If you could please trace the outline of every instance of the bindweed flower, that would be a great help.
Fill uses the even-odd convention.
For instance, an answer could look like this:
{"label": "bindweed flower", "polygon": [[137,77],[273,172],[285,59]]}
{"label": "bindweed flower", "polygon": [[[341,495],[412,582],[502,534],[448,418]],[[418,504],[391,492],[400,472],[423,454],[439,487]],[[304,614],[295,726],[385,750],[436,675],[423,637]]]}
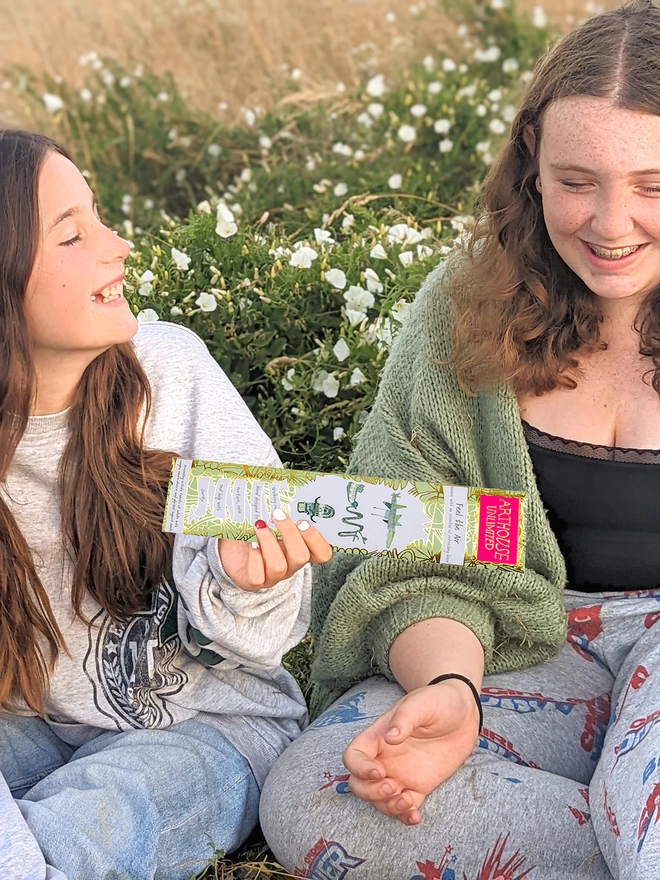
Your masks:
{"label": "bindweed flower", "polygon": [[368,105],[367,109],[367,113],[375,119],[377,119],[381,117],[385,109],[383,104],[378,102],[373,102]]}
{"label": "bindweed flower", "polygon": [[539,6],[535,6],[532,11],[532,22],[535,27],[540,29],[546,27],[548,22],[547,16],[543,7]]}
{"label": "bindweed flower", "polygon": [[53,114],[63,109],[65,105],[64,102],[60,96],[50,93],[46,93],[41,97],[45,108],[49,113]]}
{"label": "bindweed flower", "polygon": [[213,294],[206,292],[201,292],[195,302],[200,309],[205,312],[213,312],[217,307],[217,301]]}
{"label": "bindweed flower", "polygon": [[340,363],[347,359],[350,355],[350,349],[344,338],[340,338],[333,347],[333,351],[337,359]]}
{"label": "bindweed flower", "polygon": [[353,150],[350,146],[340,141],[338,141],[333,145],[332,149],[334,153],[348,157],[352,156]]}
{"label": "bindweed flower", "polygon": [[403,179],[401,174],[392,174],[388,180],[388,185],[391,189],[396,190],[401,188],[403,183]]}
{"label": "bindweed flower", "polygon": [[366,377],[359,367],[356,367],[353,371],[350,377],[349,382],[350,386],[354,387],[360,384],[366,380]]}
{"label": "bindweed flower", "polygon": [[440,93],[442,89],[442,85],[439,81],[434,81],[428,84],[428,92],[433,95],[436,95]]}
{"label": "bindweed flower", "polygon": [[453,72],[457,70],[457,65],[452,59],[447,57],[447,58],[443,59],[442,66],[443,71],[448,72]]}
{"label": "bindweed flower", "polygon": [[88,89],[84,88],[79,92],[80,97],[84,102],[88,102],[92,100],[93,96],[92,92]]}
{"label": "bindweed flower", "polygon": [[222,153],[222,148],[219,144],[215,143],[211,143],[207,148],[207,152],[211,157],[216,158]]}
{"label": "bindweed flower", "polygon": [[192,259],[185,253],[173,247],[171,250],[171,258],[178,270],[184,271],[188,270]]}
{"label": "bindweed flower", "polygon": [[351,327],[355,327],[360,325],[365,321],[367,317],[364,312],[346,308],[345,313],[346,317]]}
{"label": "bindweed flower", "polygon": [[333,287],[338,290],[344,290],[347,283],[346,275],[342,269],[330,268],[325,273],[325,280]]}
{"label": "bindweed flower", "polygon": [[497,135],[504,134],[506,130],[506,126],[504,122],[500,119],[497,118],[490,121],[489,126],[489,130],[493,133]]}
{"label": "bindweed flower", "polygon": [[450,139],[444,139],[440,141],[438,146],[441,153],[447,153],[451,151],[454,146],[454,142]]}
{"label": "bindweed flower", "polygon": [[414,104],[410,109],[411,114],[417,118],[421,118],[426,114],[427,110],[426,105],[422,104]]}
{"label": "bindweed flower", "polygon": [[397,132],[399,139],[406,143],[410,143],[414,142],[417,136],[417,132],[412,126],[408,125],[401,125]]}
{"label": "bindweed flower", "polygon": [[311,247],[303,245],[296,250],[290,257],[290,265],[297,268],[309,269],[312,265],[313,261],[318,258],[318,253]]}
{"label": "bindweed flower", "polygon": [[513,57],[505,59],[502,65],[502,71],[505,73],[513,73],[518,71],[519,67],[519,63],[517,59]]}
{"label": "bindweed flower", "polygon": [[342,426],[338,426],[333,429],[333,440],[336,442],[342,439],[345,435],[345,430]]}
{"label": "bindweed flower", "polygon": [[377,273],[370,267],[364,270],[365,282],[366,282],[368,291],[375,294],[381,294],[384,288]]}
{"label": "bindweed flower", "polygon": [[231,237],[237,233],[238,229],[233,213],[227,205],[221,202],[218,205],[216,210],[217,214],[216,234],[222,238],[226,239]]}
{"label": "bindweed flower", "polygon": [[403,323],[409,312],[412,306],[412,304],[403,300],[399,300],[391,309],[391,314],[394,319],[400,323]]}
{"label": "bindweed flower", "polygon": [[447,134],[451,128],[452,124],[451,120],[446,118],[442,118],[435,121],[433,125],[434,131],[439,134]]}
{"label": "bindweed flower", "polygon": [[366,313],[367,309],[373,307],[375,299],[372,293],[358,285],[351,285],[348,290],[344,293],[344,297],[347,309]]}
{"label": "bindweed flower", "polygon": [[212,208],[210,203],[208,200],[200,201],[196,207],[197,213],[203,213],[212,214]]}
{"label": "bindweed flower", "polygon": [[384,75],[378,74],[371,78],[367,83],[366,90],[367,95],[374,98],[380,98],[385,94],[386,88]]}
{"label": "bindweed flower", "polygon": [[177,317],[183,315],[183,310],[178,306],[175,305],[171,307],[170,311],[170,315],[173,317]]}
{"label": "bindweed flower", "polygon": [[158,321],[159,317],[157,313],[154,309],[149,308],[140,311],[136,316],[136,320],[140,323],[154,323]]}
{"label": "bindweed flower", "polygon": [[371,116],[366,111],[358,115],[357,120],[358,124],[368,129],[373,126],[373,121]]}
{"label": "bindweed flower", "polygon": [[339,182],[334,188],[333,192],[336,197],[342,197],[346,195],[348,191],[348,185],[343,182]]}
{"label": "bindweed flower", "polygon": [[403,223],[394,225],[387,230],[387,237],[389,242],[393,244],[416,244],[422,241],[423,237],[419,231]]}
{"label": "bindweed flower", "polygon": [[383,246],[379,243],[372,248],[370,255],[371,259],[388,259],[388,255]]}
{"label": "bindweed flower", "polygon": [[349,229],[354,225],[355,221],[354,215],[346,213],[342,220],[342,229]]}
{"label": "bindweed flower", "polygon": [[414,258],[414,254],[410,251],[402,251],[398,256],[399,259],[403,266],[408,267],[413,263]]}
{"label": "bindweed flower", "polygon": [[427,259],[433,255],[433,249],[426,245],[417,245],[417,253],[420,260]]}
{"label": "bindweed flower", "polygon": [[335,240],[329,231],[319,228],[314,228],[314,234],[317,244],[322,245],[331,245],[335,244]]}
{"label": "bindweed flower", "polygon": [[334,398],[337,396],[339,389],[339,383],[334,374],[329,374],[326,370],[322,370],[317,376],[313,385],[313,390],[318,393],[322,393],[329,398]]}
{"label": "bindweed flower", "polygon": [[293,385],[292,380],[295,374],[295,368],[291,367],[286,373],[285,377],[282,378],[281,383],[285,390],[290,391],[293,389]]}

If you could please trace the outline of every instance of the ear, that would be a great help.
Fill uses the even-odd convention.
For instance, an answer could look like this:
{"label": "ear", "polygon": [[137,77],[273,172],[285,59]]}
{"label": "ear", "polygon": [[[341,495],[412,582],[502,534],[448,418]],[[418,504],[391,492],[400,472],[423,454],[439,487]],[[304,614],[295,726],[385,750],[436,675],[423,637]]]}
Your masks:
{"label": "ear", "polygon": [[536,156],[536,136],[534,128],[531,124],[526,124],[522,134],[523,140],[532,158]]}

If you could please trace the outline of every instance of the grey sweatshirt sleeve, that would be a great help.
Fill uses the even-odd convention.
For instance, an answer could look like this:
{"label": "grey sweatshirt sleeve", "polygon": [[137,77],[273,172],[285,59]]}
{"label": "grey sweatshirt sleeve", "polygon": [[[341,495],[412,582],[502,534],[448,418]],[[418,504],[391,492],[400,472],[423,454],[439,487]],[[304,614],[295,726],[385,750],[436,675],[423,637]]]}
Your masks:
{"label": "grey sweatshirt sleeve", "polygon": [[[179,634],[188,651],[205,665],[242,665],[255,668],[273,668],[280,664],[283,654],[303,638],[309,625],[310,613],[311,574],[309,566],[271,588],[254,592],[242,591],[227,577],[219,558],[217,540],[185,535],[176,535],[173,556],[173,578],[181,600],[179,612]],[[153,403],[148,428],[149,446],[176,451],[181,457],[279,467],[281,463],[272,445],[227,377],[199,338],[187,328],[162,322],[151,325],[142,325],[134,345],[150,380]]]}

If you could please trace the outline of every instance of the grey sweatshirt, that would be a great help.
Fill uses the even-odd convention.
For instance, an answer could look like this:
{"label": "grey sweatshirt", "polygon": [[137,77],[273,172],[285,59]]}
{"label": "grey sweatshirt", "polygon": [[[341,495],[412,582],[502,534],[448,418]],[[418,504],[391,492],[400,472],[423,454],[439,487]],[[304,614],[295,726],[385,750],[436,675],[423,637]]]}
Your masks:
{"label": "grey sweatshirt", "polygon": [[[105,730],[161,728],[195,717],[220,729],[248,760],[260,785],[276,757],[300,731],[306,720],[305,701],[294,679],[281,666],[282,655],[302,639],[309,625],[310,577],[309,567],[270,589],[247,593],[234,585],[221,567],[216,540],[177,534],[172,554],[173,583],[165,581],[155,593],[151,608],[123,625],[115,622],[88,596],[83,607],[89,626],[74,615],[70,598],[72,567],[62,539],[57,484],[58,464],[68,437],[66,412],[31,418],[13,460],[6,482],[0,489],[28,543],[70,654],[60,653],[50,684],[46,721],[62,740],[78,746]],[[182,326],[161,322],[141,325],[133,343],[152,387],[153,405],[145,433],[147,446],[176,451],[182,457],[280,467],[276,451],[200,338]]]}

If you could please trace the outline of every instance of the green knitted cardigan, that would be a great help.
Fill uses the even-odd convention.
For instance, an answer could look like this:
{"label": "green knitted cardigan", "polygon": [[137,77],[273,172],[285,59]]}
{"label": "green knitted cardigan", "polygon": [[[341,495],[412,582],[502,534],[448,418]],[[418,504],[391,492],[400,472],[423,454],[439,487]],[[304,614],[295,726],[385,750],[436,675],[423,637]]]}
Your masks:
{"label": "green knitted cardigan", "polygon": [[452,618],[472,629],[484,648],[487,673],[499,673],[541,663],[557,655],[566,637],[566,616],[561,595],[566,581],[566,566],[541,501],[522,427],[516,396],[507,384],[470,396],[461,390],[454,366],[437,363],[451,357],[454,310],[443,284],[447,265],[441,263],[425,280],[393,346],[382,376],[373,410],[360,433],[346,472],[351,474],[525,491],[526,551],[524,571],[466,568],[442,564],[358,557],[338,552],[329,564],[315,568],[312,604],[312,630],[315,646],[312,674],[311,714],[315,717],[352,685],[378,673],[393,679],[387,656],[394,639],[407,627],[428,617]]}

